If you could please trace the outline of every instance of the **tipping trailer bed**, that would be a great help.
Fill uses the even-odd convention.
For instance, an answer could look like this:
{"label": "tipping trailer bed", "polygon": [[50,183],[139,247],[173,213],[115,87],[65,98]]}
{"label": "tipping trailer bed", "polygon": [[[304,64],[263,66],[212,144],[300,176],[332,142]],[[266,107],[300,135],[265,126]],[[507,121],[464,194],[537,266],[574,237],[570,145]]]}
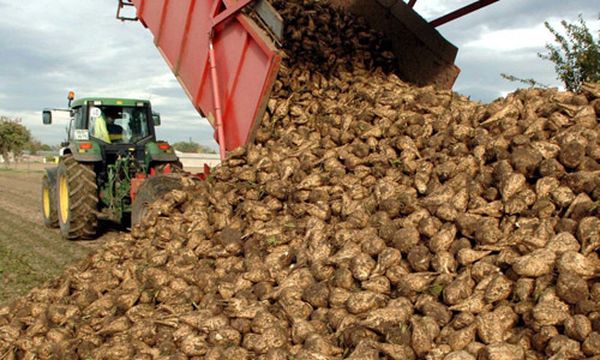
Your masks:
{"label": "tipping trailer bed", "polygon": [[[138,20],[153,33],[155,44],[169,65],[195,107],[214,126],[223,159],[226,153],[252,141],[256,128],[263,116],[271,90],[277,75],[282,57],[277,43],[286,41],[281,38],[284,25],[279,15],[266,0],[119,0],[118,18],[122,20]],[[416,0],[405,3],[401,0],[328,0],[335,6],[365,17],[372,27],[384,33],[391,42],[398,61],[398,72],[403,79],[421,86],[432,84],[445,89],[451,89],[460,70],[453,64],[458,50],[440,35],[433,26],[411,9]],[[128,19],[119,15],[124,6],[135,6],[137,17]],[[491,3],[499,0],[480,0],[476,3]],[[258,16],[245,15],[251,12]],[[260,25],[252,19],[259,19]]]}
{"label": "tipping trailer bed", "polygon": [[131,0],[137,10],[137,17],[154,34],[155,44],[180,82],[196,109],[209,120],[218,133],[217,138],[224,157],[224,151],[230,151],[252,140],[251,136],[263,115],[271,89],[278,71],[281,58],[274,43],[264,31],[250,19],[238,11],[231,1],[213,0]]}

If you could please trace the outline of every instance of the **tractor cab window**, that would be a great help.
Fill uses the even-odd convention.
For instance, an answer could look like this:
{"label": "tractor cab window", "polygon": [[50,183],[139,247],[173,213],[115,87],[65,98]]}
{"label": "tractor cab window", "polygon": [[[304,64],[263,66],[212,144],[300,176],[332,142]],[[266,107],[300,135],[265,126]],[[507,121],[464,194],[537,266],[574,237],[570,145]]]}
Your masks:
{"label": "tractor cab window", "polygon": [[86,129],[84,120],[85,118],[83,114],[84,112],[82,107],[78,107],[71,111],[71,116],[69,124],[69,128],[68,130],[70,139],[76,139],[76,130]]}
{"label": "tractor cab window", "polygon": [[85,123],[84,108],[80,107],[73,110],[74,114],[75,128],[78,129],[85,129]]}
{"label": "tractor cab window", "polygon": [[150,135],[148,127],[147,108],[143,107],[102,106],[92,106],[89,113],[90,115],[89,129],[90,135],[103,141],[108,143],[119,144],[125,144],[134,143]]}

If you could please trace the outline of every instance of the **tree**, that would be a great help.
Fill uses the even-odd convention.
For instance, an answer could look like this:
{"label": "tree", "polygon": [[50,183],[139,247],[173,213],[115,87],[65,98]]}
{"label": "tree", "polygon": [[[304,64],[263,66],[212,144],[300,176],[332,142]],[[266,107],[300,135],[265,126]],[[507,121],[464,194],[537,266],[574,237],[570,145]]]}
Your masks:
{"label": "tree", "polygon": [[51,151],[52,147],[49,145],[41,143],[40,141],[34,138],[30,138],[32,139],[24,146],[24,149],[29,151],[31,155],[36,155],[40,151]]}
{"label": "tree", "polygon": [[555,70],[559,78],[564,84],[567,89],[571,91],[578,91],[584,82],[596,82],[600,81],[600,36],[596,41],[580,14],[578,18],[578,23],[570,24],[564,20],[560,22],[566,31],[566,37],[561,34],[556,30],[547,22],[544,23],[546,27],[554,36],[557,45],[546,44],[547,54],[537,54],[540,58],[552,61],[555,65]]}
{"label": "tree", "polygon": [[31,155],[36,155],[38,151],[40,151],[42,145],[40,141],[32,138],[25,146],[24,148],[29,151]]}
{"label": "tree", "polygon": [[[587,26],[581,15],[579,15],[577,23],[568,23],[564,20],[560,22],[565,31],[566,35],[561,34],[547,22],[544,23],[546,27],[554,37],[556,45],[546,44],[546,53],[537,53],[540,58],[553,62],[558,79],[562,81],[567,90],[577,92],[584,82],[596,82],[600,81],[600,36],[596,40]],[[532,79],[524,79],[505,74],[501,74],[502,77],[510,81],[518,81],[533,86],[545,86]]]}
{"label": "tree", "polygon": [[530,87],[536,87],[547,88],[550,86],[543,84],[542,84],[531,78],[526,79],[503,73],[500,73],[501,77],[509,81],[514,82],[519,82],[529,86]]}
{"label": "tree", "polygon": [[183,141],[177,142],[173,144],[173,148],[178,151],[186,153],[204,153],[215,154],[216,151],[207,146],[196,143],[190,139],[187,141]]}
{"label": "tree", "polygon": [[9,161],[9,154],[11,153],[16,157],[20,156],[26,144],[30,143],[31,137],[30,131],[26,127],[22,125],[20,119],[11,119],[0,115],[0,154],[8,165]]}

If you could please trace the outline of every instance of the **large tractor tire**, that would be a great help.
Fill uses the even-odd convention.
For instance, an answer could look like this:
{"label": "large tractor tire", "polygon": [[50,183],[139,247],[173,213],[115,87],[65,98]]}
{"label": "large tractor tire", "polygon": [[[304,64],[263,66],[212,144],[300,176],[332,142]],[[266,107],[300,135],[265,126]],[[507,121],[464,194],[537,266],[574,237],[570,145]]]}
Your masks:
{"label": "large tractor tire", "polygon": [[98,224],[97,215],[98,197],[98,193],[96,181],[96,175],[92,165],[85,164],[77,162],[72,156],[66,156],[59,165],[57,173],[57,192],[58,220],[62,236],[67,239],[90,239],[96,236]]}
{"label": "large tractor tire", "polygon": [[141,224],[146,215],[151,204],[155,201],[159,199],[164,195],[172,190],[182,188],[181,177],[175,174],[168,174],[149,177],[140,187],[137,192],[132,206],[131,221],[131,225]]}
{"label": "large tractor tire", "polygon": [[41,195],[42,197],[41,201],[42,207],[42,215],[45,226],[52,228],[59,228],[57,209],[56,202],[56,182],[50,180],[48,174],[44,174],[42,181],[42,191]]}

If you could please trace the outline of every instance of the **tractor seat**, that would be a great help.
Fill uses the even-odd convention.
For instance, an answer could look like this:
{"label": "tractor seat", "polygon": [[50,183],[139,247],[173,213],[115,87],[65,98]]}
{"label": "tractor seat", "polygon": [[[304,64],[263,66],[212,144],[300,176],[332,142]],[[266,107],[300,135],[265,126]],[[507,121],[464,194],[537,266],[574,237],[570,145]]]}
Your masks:
{"label": "tractor seat", "polygon": [[123,128],[119,125],[114,124],[110,124],[106,126],[108,127],[107,128],[111,142],[119,142],[123,140]]}

